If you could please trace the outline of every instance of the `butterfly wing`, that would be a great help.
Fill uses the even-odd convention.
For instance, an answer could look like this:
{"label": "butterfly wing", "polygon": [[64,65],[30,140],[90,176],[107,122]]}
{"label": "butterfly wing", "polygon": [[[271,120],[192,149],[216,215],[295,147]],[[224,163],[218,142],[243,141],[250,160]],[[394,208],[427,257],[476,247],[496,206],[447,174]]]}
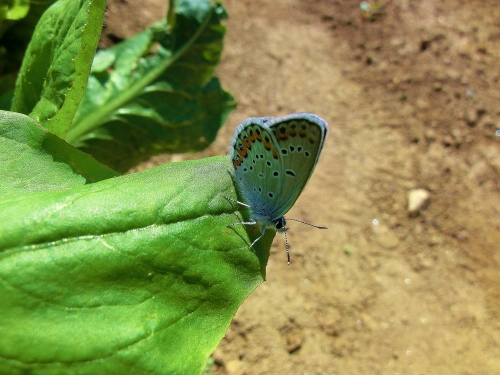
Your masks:
{"label": "butterfly wing", "polygon": [[241,195],[246,203],[250,205],[252,213],[252,219],[267,225],[272,225],[275,218],[271,215],[280,201],[279,193],[282,189],[281,182],[281,172],[283,168],[283,161],[279,151],[278,145],[271,130],[265,123],[270,117],[250,118],[239,125],[231,143],[229,155],[233,161],[235,179]]}
{"label": "butterfly wing", "polygon": [[277,143],[283,170],[280,185],[278,192],[279,197],[275,212],[272,213],[273,216],[281,217],[290,209],[298,198],[312,174],[319,158],[328,130],[328,125],[324,120],[312,114],[303,113],[286,116],[266,121],[266,125],[270,128]]}
{"label": "butterfly wing", "polygon": [[235,176],[240,192],[244,199],[251,207],[253,219],[267,225],[272,225],[288,211],[297,199],[311,175],[318,159],[328,128],[325,121],[312,114],[301,113],[277,118],[265,117],[248,119],[238,126],[232,141],[229,154],[232,159],[235,170]]}

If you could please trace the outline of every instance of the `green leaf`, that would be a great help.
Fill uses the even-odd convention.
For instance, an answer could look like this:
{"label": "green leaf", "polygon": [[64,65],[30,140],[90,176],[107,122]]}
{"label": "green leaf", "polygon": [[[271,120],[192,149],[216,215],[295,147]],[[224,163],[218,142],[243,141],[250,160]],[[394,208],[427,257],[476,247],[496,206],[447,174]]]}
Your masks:
{"label": "green leaf", "polygon": [[15,85],[15,78],[13,74],[8,74],[0,77],[0,110],[9,110],[11,106],[12,102],[13,94],[13,89]]}
{"label": "green leaf", "polygon": [[[29,11],[25,18],[14,21],[7,20],[0,24],[0,77],[9,74],[16,77],[20,69],[24,56],[25,52],[30,41],[35,27],[42,15],[54,0],[38,0],[29,4]],[[3,86],[4,82],[0,83],[0,91],[5,92],[7,87],[13,91],[15,85]],[[11,110],[11,102],[9,106],[1,109]],[[11,4],[15,4],[18,0],[11,0]]]}
{"label": "green leaf", "polygon": [[0,111],[0,197],[9,197],[33,192],[46,191],[56,191],[69,189],[73,187],[117,176],[118,174],[107,167],[100,164],[93,158],[68,144],[59,138],[49,133],[33,120],[27,116],[12,112]]}
{"label": "green leaf", "polygon": [[43,125],[47,130],[61,137],[65,135],[73,119],[85,89],[88,77],[102,27],[105,5],[105,0],[59,0],[46,10],[36,28],[26,54],[16,85],[12,110],[29,115]]}
{"label": "green leaf", "polygon": [[66,191],[39,193],[16,197],[0,203],[0,297],[0,373],[5,374],[200,374],[208,357],[223,336],[238,306],[264,279],[269,247],[275,232],[271,231],[253,247],[248,248],[258,231],[246,226],[227,226],[243,220],[238,206],[224,197],[236,199],[236,195],[230,173],[231,163],[226,155],[192,162],[174,163]]}
{"label": "green leaf", "polygon": [[4,4],[0,5],[0,14],[2,14],[0,21],[3,21],[4,19],[11,20],[18,20],[24,18],[28,12],[30,7],[29,0],[9,0],[8,4]]}
{"label": "green leaf", "polygon": [[210,6],[210,0],[198,1],[182,1],[181,10],[174,14],[172,25],[162,22],[124,42],[106,50],[99,51],[94,60],[88,86],[74,122],[66,137],[67,141],[92,155],[97,159],[119,171],[124,171],[155,154],[164,153],[194,152],[206,148],[215,138],[218,130],[225,122],[229,113],[235,106],[233,97],[222,89],[218,80],[212,76],[220,57],[225,29],[221,22],[225,15],[220,6]]}

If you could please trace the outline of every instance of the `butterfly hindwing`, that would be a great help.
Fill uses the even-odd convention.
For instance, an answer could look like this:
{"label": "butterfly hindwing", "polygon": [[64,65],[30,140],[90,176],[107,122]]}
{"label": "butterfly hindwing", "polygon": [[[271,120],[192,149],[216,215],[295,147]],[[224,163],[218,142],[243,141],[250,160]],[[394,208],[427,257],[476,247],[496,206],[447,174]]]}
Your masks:
{"label": "butterfly hindwing", "polygon": [[269,216],[279,199],[279,191],[282,190],[280,174],[282,168],[282,162],[277,143],[271,130],[262,122],[268,118],[250,118],[242,123],[237,130],[231,146],[231,154],[235,171],[235,177],[241,194],[245,201],[251,206],[254,219],[271,224]]}

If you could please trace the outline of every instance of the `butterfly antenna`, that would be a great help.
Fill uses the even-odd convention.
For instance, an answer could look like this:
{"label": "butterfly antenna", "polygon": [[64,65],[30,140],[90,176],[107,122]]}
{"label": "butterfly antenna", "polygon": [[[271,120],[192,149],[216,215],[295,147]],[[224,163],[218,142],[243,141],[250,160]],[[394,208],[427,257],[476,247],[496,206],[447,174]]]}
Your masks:
{"label": "butterfly antenna", "polygon": [[296,219],[290,218],[286,218],[287,221],[290,220],[302,223],[303,224],[308,225],[314,227],[318,229],[328,229],[328,228],[323,226],[319,226],[309,223]]}
{"label": "butterfly antenna", "polygon": [[288,244],[286,230],[282,233],[284,233],[285,239],[285,243],[287,255],[287,264],[290,265],[291,263],[290,257],[289,246]]}

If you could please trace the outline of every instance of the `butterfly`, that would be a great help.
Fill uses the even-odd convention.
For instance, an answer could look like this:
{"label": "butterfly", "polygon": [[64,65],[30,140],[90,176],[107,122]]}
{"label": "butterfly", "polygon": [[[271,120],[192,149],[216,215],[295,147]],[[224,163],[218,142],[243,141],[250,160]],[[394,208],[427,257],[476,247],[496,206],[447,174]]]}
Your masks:
{"label": "butterfly", "polygon": [[[251,221],[238,223],[232,225],[258,225],[261,233],[259,237],[252,242],[251,247],[263,237],[267,228],[273,228],[278,232],[284,233],[288,261],[290,265],[290,256],[288,242],[286,238],[286,220],[284,216],[291,208],[300,195],[313,172],[318,161],[328,130],[327,122],[312,113],[299,113],[276,118],[270,117],[253,117],[244,121],[237,127],[230,145],[229,153],[234,169],[234,179],[237,188],[244,202],[235,202],[249,208]],[[322,229],[326,228],[307,223],[296,219],[288,219]]]}

